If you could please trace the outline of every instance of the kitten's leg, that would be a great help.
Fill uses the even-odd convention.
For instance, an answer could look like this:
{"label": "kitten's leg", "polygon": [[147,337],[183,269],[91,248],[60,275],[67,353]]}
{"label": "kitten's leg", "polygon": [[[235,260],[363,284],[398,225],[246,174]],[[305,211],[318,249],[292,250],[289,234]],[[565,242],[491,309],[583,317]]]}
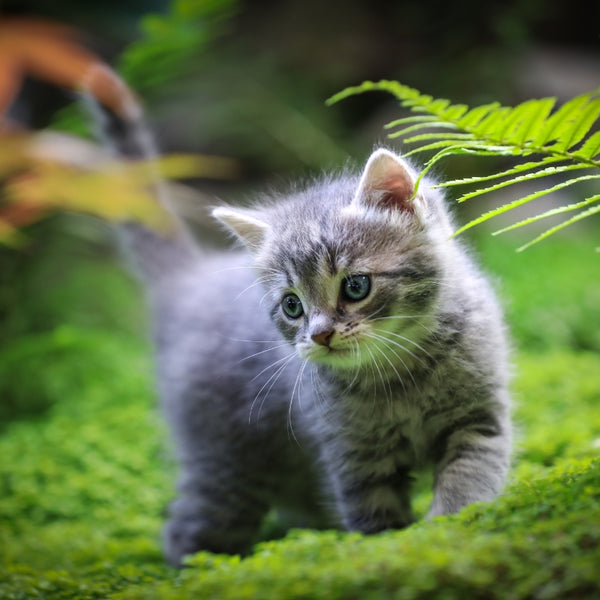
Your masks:
{"label": "kitten's leg", "polygon": [[262,519],[268,507],[266,501],[258,495],[256,482],[249,482],[243,473],[228,470],[226,465],[210,465],[210,469],[204,461],[202,464],[187,463],[182,465],[183,473],[178,486],[180,495],[170,506],[170,517],[163,532],[165,557],[173,566],[181,566],[183,556],[203,550],[219,553],[242,554],[249,550],[261,525]]}
{"label": "kitten's leg", "polygon": [[457,512],[466,505],[480,501],[488,501],[494,499],[501,490],[509,467],[510,457],[510,429],[508,422],[500,423],[495,419],[488,416],[486,421],[455,431],[448,435],[444,454],[436,469],[434,488],[434,499],[427,517],[433,517]]}
{"label": "kitten's leg", "polygon": [[410,486],[412,481],[408,469],[398,470],[388,475],[380,475],[374,470],[370,475],[366,475],[360,470],[345,470],[334,475],[334,486],[338,509],[346,528],[368,534],[375,533],[388,529],[399,529],[407,526],[414,521],[410,499]]}

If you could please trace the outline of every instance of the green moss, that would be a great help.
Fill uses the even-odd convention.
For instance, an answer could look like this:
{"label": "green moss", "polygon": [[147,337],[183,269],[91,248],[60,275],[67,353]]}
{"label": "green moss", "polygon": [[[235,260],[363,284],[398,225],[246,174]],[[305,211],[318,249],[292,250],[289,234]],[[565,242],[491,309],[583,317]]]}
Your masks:
{"label": "green moss", "polygon": [[[510,247],[483,248],[502,276],[504,294],[512,297],[511,319],[519,352],[515,358],[515,418],[519,429],[512,476],[505,494],[495,502],[466,508],[460,515],[421,522],[407,530],[368,537],[338,532],[293,531],[281,540],[264,542],[246,559],[201,553],[189,560],[192,568],[179,572],[164,565],[159,541],[164,509],[172,495],[174,473],[162,423],[155,409],[150,348],[140,334],[140,320],[131,322],[120,306],[139,307],[140,294],[114,263],[114,259],[101,250],[77,253],[66,242],[46,264],[24,269],[21,290],[37,290],[27,299],[29,309],[47,316],[25,320],[26,311],[7,317],[0,359],[0,599],[161,600],[249,598],[449,598],[600,598],[600,421],[600,359],[597,352],[582,350],[582,332],[590,310],[584,306],[578,313],[575,301],[597,285],[574,268],[566,274],[541,264],[537,286],[546,286],[533,299],[564,321],[564,331],[537,329],[536,306],[528,304],[530,264],[523,265]],[[597,257],[581,244],[550,251],[544,260],[562,252],[574,264],[587,264],[589,274]],[[61,290],[44,296],[41,273],[60,273]],[[102,312],[93,312],[105,285],[112,289]],[[429,496],[423,491],[416,502],[423,511]],[[0,302],[7,302],[9,288],[0,286]],[[563,290],[567,277],[574,289]],[[65,260],[61,269],[49,263]]]}

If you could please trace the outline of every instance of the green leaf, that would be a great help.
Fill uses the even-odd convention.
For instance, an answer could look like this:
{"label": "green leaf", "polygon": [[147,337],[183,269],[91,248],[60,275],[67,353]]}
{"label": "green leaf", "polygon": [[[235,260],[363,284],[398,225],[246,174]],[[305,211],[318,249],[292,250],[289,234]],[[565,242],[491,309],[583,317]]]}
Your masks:
{"label": "green leaf", "polygon": [[554,140],[560,140],[564,131],[569,131],[569,124],[580,112],[590,98],[590,94],[583,94],[572,99],[563,105],[547,119],[545,124],[537,136],[533,141],[533,144],[541,147]]}
{"label": "green leaf", "polygon": [[412,143],[420,141],[431,140],[454,140],[459,142],[471,140],[473,139],[473,134],[467,133],[446,133],[448,134],[432,132],[430,133],[426,133],[410,137],[405,139],[403,143]]}
{"label": "green leaf", "polygon": [[475,127],[471,129],[471,132],[483,139],[492,139],[499,142],[502,140],[499,133],[504,122],[510,113],[510,109],[506,107],[499,107],[499,108],[491,112]]}
{"label": "green leaf", "polygon": [[555,104],[555,98],[544,98],[544,99],[533,101],[535,108],[531,113],[527,122],[523,124],[520,129],[515,135],[515,143],[521,145],[534,140],[539,133],[552,109]]}
{"label": "green leaf", "polygon": [[447,110],[449,105],[450,105],[450,101],[445,99],[436,99],[438,100],[433,100],[429,103],[428,103],[426,107],[427,111],[438,116],[442,114]]}
{"label": "green leaf", "polygon": [[417,131],[422,129],[441,128],[457,129],[455,125],[449,123],[445,123],[437,121],[431,121],[433,122],[418,123],[405,128],[395,132],[388,134],[389,139],[395,138],[403,136],[413,131]]}
{"label": "green leaf", "polygon": [[460,104],[452,105],[446,110],[439,115],[441,118],[454,123],[463,117],[469,109],[468,105]]}
{"label": "green leaf", "polygon": [[519,134],[522,135],[522,131],[530,127],[523,127],[523,123],[528,123],[532,120],[536,113],[537,104],[537,100],[528,100],[509,110],[506,117],[502,122],[496,134],[499,139],[514,143],[518,143],[516,140],[520,138]]}
{"label": "green leaf", "polygon": [[521,172],[541,167],[554,162],[564,161],[565,159],[561,157],[550,156],[538,161],[534,161],[520,164],[515,166],[513,168],[483,176],[477,176],[453,180],[446,181],[436,185],[435,187],[449,187],[483,182],[508,176]]}
{"label": "green leaf", "polygon": [[579,157],[585,159],[592,159],[596,157],[600,152],[600,130],[591,136],[582,146],[578,151],[574,152],[574,156]]}
{"label": "green leaf", "polygon": [[[484,188],[479,189],[465,194],[458,201],[462,202],[477,196],[485,194],[515,184],[539,178],[558,174],[559,173],[572,170],[589,169],[591,166],[584,164],[574,164],[558,167],[548,167],[532,173],[525,174],[497,184]],[[580,180],[584,180],[590,178],[598,178],[600,175],[594,175],[592,176],[586,176],[558,184],[559,186],[566,187],[564,184],[566,183],[570,185]]]}
{"label": "green leaf", "polygon": [[435,142],[415,149],[409,152],[404,154],[404,156],[410,156],[417,153],[433,150],[440,148],[452,147],[461,148],[465,150],[471,150],[471,154],[476,155],[484,156],[513,155],[512,147],[493,145],[483,142],[474,140],[471,141],[467,140],[461,144],[457,144],[457,142],[449,140],[442,140],[444,141]]}
{"label": "green leaf", "polygon": [[600,206],[594,206],[585,211],[584,211],[560,224],[547,230],[528,243],[518,248],[517,251],[520,252],[545,239],[568,226],[600,212]]}
{"label": "green leaf", "polygon": [[453,145],[438,152],[429,160],[427,162],[418,177],[415,183],[415,189],[412,198],[416,196],[421,181],[433,166],[442,159],[449,155],[459,155],[496,156],[498,152],[482,149],[470,148],[470,149],[460,146]]}
{"label": "green leaf", "polygon": [[[494,217],[545,195],[564,188],[584,180],[596,179],[600,179],[600,175],[591,175],[589,176],[584,176],[566,181],[523,197],[489,211],[474,219],[456,231],[453,235],[456,236],[465,231]],[[461,202],[465,200],[463,196],[457,201]]]}
{"label": "green leaf", "polygon": [[556,146],[556,150],[568,150],[578,143],[587,133],[600,114],[600,98],[592,101],[584,108],[573,122],[571,128],[561,137]]}
{"label": "green leaf", "polygon": [[412,116],[398,119],[384,125],[384,129],[390,129],[401,125],[420,122],[434,122],[438,120],[436,116],[432,115],[420,115],[416,116]]}
{"label": "green leaf", "polygon": [[567,212],[579,209],[594,203],[600,201],[600,195],[596,195],[582,201],[555,208],[535,216],[528,218],[496,231],[492,235],[497,235],[525,226],[539,221],[543,219]]}
{"label": "green leaf", "polygon": [[470,131],[474,129],[486,116],[500,107],[499,103],[496,102],[476,107],[470,110],[457,123],[458,127]]}
{"label": "green leaf", "polygon": [[[402,130],[391,133],[390,138],[404,136],[404,143],[419,144],[404,156],[433,151],[433,156],[427,161],[417,183],[442,159],[450,155],[504,156],[527,157],[534,154],[542,156],[496,173],[447,181],[433,187],[445,187],[480,183],[501,179],[505,180],[464,194],[458,201],[463,201],[516,184],[575,170],[600,168],[600,132],[588,134],[600,116],[600,88],[593,92],[581,94],[554,110],[556,98],[529,100],[511,108],[495,102],[471,108],[463,104],[452,104],[446,99],[437,99],[397,82],[384,80],[377,82],[365,82],[359,86],[347,89],[331,98],[329,103],[350,95],[367,91],[387,91],[396,97],[401,105],[421,114],[398,119],[388,124],[387,129],[404,126]],[[474,219],[458,230],[455,235],[493,217],[543,196],[583,181],[599,179],[600,175],[592,174],[575,177],[517,199],[487,212]],[[588,206],[585,201],[549,211],[519,222],[516,227],[556,214]],[[450,133],[436,132],[436,128],[451,129]]]}

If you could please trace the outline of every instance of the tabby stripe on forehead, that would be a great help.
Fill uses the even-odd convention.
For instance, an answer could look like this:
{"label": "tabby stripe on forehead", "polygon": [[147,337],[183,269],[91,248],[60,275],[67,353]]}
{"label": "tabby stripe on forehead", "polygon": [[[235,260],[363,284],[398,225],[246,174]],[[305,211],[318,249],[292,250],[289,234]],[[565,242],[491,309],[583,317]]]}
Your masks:
{"label": "tabby stripe on forehead", "polygon": [[421,269],[413,267],[406,267],[392,271],[385,271],[375,273],[379,276],[387,278],[405,278],[414,281],[419,281],[436,277],[439,273],[436,269],[429,267],[425,267]]}
{"label": "tabby stripe on forehead", "polygon": [[331,246],[323,238],[320,242],[323,248],[327,267],[329,271],[330,275],[334,276],[338,274],[338,269],[336,259],[337,257],[335,252]]}
{"label": "tabby stripe on forehead", "polygon": [[318,276],[320,259],[326,253],[325,248],[318,246],[302,250],[297,248],[295,255],[286,256],[287,261],[291,264],[293,270],[300,279],[311,279]]}

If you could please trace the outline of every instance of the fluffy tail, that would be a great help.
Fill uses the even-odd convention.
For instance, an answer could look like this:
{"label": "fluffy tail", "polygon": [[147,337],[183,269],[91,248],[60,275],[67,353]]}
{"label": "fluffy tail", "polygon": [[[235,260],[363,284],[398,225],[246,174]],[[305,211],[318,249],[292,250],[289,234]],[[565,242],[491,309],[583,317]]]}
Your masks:
{"label": "fluffy tail", "polygon": [[[144,281],[155,286],[196,258],[197,248],[189,232],[172,207],[165,183],[152,160],[158,155],[152,134],[144,118],[142,107],[126,84],[107,66],[96,66],[89,72],[84,84],[83,102],[93,117],[98,136],[112,155],[117,158],[147,160],[148,169],[154,169],[152,190],[156,201],[165,209],[166,218],[170,220],[168,229],[171,233],[162,235],[134,222],[126,223],[119,227],[119,236],[123,246],[135,269]],[[96,91],[99,85],[110,86],[112,93],[111,110],[99,104]]]}

